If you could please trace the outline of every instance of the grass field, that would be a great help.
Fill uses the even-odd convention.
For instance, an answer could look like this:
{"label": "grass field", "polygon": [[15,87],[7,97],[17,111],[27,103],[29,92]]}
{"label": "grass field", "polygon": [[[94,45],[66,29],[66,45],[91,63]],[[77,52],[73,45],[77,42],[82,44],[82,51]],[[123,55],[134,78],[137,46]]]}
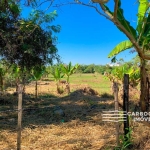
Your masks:
{"label": "grass field", "polygon": [[[21,146],[22,150],[113,150],[116,145],[115,128],[115,123],[110,123],[102,122],[102,110],[114,109],[114,102],[112,94],[110,90],[111,83],[107,80],[105,80],[103,76],[98,74],[75,74],[70,77],[71,92],[69,96],[65,93],[61,95],[57,94],[56,89],[56,84],[50,76],[49,79],[51,81],[38,81],[38,90],[39,96],[37,100],[34,98],[35,88],[35,83],[33,82],[26,86],[26,95],[23,96],[23,104],[24,112],[23,110],[22,129],[22,141]],[[0,150],[16,150],[17,124],[17,112],[5,112],[5,110],[17,108],[17,96],[12,94],[16,88],[8,88],[6,93],[0,95],[0,101]],[[131,118],[130,123],[130,127],[132,128],[133,146],[131,149],[136,150],[149,150],[150,148],[149,127],[148,127],[141,123],[135,122],[134,123]],[[98,94],[91,93],[87,90],[84,90],[86,86],[98,92]],[[123,133],[123,126],[124,125],[120,124],[120,132]],[[130,103],[134,106],[133,102]]]}

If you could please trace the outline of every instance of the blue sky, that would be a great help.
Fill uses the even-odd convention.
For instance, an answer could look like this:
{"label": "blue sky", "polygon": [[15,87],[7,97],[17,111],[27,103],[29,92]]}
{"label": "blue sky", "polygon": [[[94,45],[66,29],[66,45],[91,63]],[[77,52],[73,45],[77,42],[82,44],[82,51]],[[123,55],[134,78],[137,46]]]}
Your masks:
{"label": "blue sky", "polygon": [[[52,23],[55,24],[60,24],[61,26],[61,32],[57,34],[58,40],[57,49],[58,47],[58,52],[61,57],[63,62],[65,63],[69,63],[70,61],[74,64],[78,63],[81,64],[103,64],[103,65],[108,63],[112,60],[107,58],[107,56],[112,49],[120,42],[124,40],[127,40],[127,38],[123,33],[119,31],[115,25],[111,22],[98,14],[94,9],[87,7],[79,5],[68,5],[57,8],[55,8],[51,7],[49,11],[57,10],[58,16],[54,22]],[[124,12],[125,16],[131,23],[134,27],[135,27],[137,23],[136,20],[136,16],[137,12],[138,4],[135,4],[136,0],[122,0],[122,7],[124,8]],[[122,58],[126,61],[130,60],[131,58],[135,56],[135,54],[130,54],[129,51],[126,51],[117,56],[117,59]],[[109,7],[113,8],[113,0],[111,0],[108,4]],[[42,9],[43,9],[47,7],[48,3],[44,5],[43,4]],[[27,14],[27,10],[26,10],[24,14]]]}

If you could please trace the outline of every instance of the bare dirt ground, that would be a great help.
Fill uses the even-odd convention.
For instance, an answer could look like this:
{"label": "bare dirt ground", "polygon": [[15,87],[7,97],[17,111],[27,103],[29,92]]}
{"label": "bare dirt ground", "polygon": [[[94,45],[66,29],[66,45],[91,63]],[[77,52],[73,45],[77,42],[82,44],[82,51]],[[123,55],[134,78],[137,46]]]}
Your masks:
{"label": "bare dirt ground", "polygon": [[[101,115],[103,110],[110,110],[114,109],[114,101],[112,95],[109,93],[91,92],[93,91],[89,89],[97,90],[92,87],[88,88],[89,86],[88,82],[82,82],[82,84],[75,82],[71,84],[71,92],[70,96],[65,93],[61,95],[56,93],[56,85],[54,81],[39,81],[39,85],[38,90],[39,96],[36,100],[34,95],[35,91],[35,86],[34,82],[33,82],[26,86],[26,93],[23,97],[23,107],[24,109],[22,119],[22,141],[21,146],[22,150],[113,150],[116,145],[115,128],[115,123],[110,123],[102,122],[102,118]],[[0,150],[16,150],[17,132],[17,111],[10,112],[5,110],[12,110],[17,108],[17,96],[9,93],[13,93],[15,88],[9,88],[6,93],[0,96],[0,140]],[[130,127],[132,128],[133,146],[131,149],[136,150],[150,150],[150,146],[149,142],[150,140],[149,129],[150,128],[141,123],[131,121],[130,122]],[[120,124],[120,132],[123,133],[123,126],[124,125]],[[134,103],[130,102],[133,106],[130,108],[134,107]]]}

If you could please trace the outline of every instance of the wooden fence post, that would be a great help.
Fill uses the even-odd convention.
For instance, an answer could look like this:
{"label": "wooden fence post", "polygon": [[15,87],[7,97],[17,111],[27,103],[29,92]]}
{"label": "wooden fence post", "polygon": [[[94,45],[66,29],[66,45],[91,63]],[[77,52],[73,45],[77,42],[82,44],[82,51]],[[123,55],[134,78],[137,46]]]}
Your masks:
{"label": "wooden fence post", "polygon": [[22,94],[23,86],[20,84],[19,83],[18,90],[18,121],[17,136],[17,150],[21,150],[21,129],[22,115]]}
{"label": "wooden fence post", "polygon": [[[115,107],[115,111],[119,112],[117,111],[119,111],[118,100],[118,90],[119,92],[118,83],[117,82],[113,82],[113,89],[114,97]],[[119,122],[116,122],[116,138],[117,146],[119,146]]]}
{"label": "wooden fence post", "polygon": [[149,79],[148,77],[146,78],[147,82],[147,109],[149,112],[149,104],[150,100],[149,102],[150,97],[149,96],[149,90],[150,86]]}
{"label": "wooden fence post", "polygon": [[[128,113],[129,109],[129,105],[128,107],[129,103],[128,105],[129,101],[129,75],[128,74],[124,74],[124,78],[123,93],[123,111]],[[126,136],[129,132],[129,118],[127,114],[127,119],[128,120],[124,121],[124,135],[125,141],[128,141],[129,140],[127,136]]]}

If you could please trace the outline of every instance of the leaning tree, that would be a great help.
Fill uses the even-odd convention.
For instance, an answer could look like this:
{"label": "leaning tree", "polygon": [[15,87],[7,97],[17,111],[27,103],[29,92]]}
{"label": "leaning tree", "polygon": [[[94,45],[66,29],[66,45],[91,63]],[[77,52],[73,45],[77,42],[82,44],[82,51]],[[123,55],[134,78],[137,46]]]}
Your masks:
{"label": "leaning tree", "polygon": [[[149,46],[150,38],[150,27],[149,29],[150,16],[149,5],[148,0],[139,0],[138,12],[137,19],[137,27],[135,28],[134,29],[124,17],[124,19],[122,23],[123,26],[126,30],[123,32],[126,34],[129,39],[130,40],[123,41],[116,46],[110,53],[108,56],[108,57],[112,57],[117,55],[119,53],[127,49],[133,48],[137,51],[138,55],[140,58],[140,67],[141,85],[140,104],[142,112],[143,111],[148,111],[148,107],[147,107],[149,102],[148,101],[149,98],[147,94],[147,79],[146,79],[148,75],[147,72],[147,60],[150,60],[149,54],[150,44]],[[121,8],[121,3],[122,2],[118,1],[118,7],[117,11],[123,16],[123,11]],[[112,12],[109,13],[113,14]]]}

